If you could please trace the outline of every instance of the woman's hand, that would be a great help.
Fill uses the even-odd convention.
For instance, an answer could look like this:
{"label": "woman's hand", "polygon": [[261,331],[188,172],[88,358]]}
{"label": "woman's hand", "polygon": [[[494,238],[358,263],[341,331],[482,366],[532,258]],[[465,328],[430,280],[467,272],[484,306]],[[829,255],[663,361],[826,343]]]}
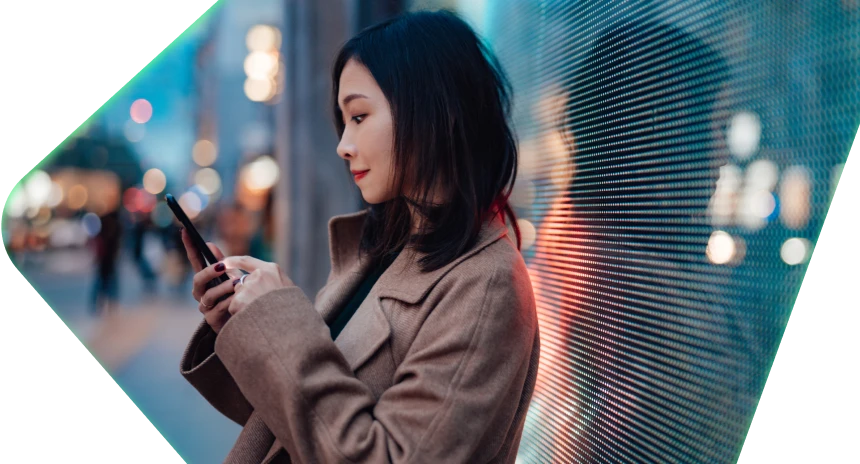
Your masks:
{"label": "woman's hand", "polygon": [[206,243],[219,262],[213,265],[204,268],[198,259],[197,252],[187,233],[183,228],[181,235],[186,250],[187,256],[195,273],[193,280],[192,296],[199,303],[198,308],[213,331],[218,333],[230,317],[228,308],[233,297],[232,295],[215,304],[218,299],[233,292],[233,287],[238,281],[238,271],[231,271],[227,274],[234,278],[208,289],[207,284],[213,279],[227,271],[223,262],[223,253],[213,243]]}
{"label": "woman's hand", "polygon": [[249,256],[233,256],[223,260],[229,269],[240,268],[250,272],[243,281],[234,287],[234,294],[230,299],[228,311],[230,315],[234,315],[245,309],[256,298],[272,291],[295,285],[286,275],[277,264],[263,261]]}

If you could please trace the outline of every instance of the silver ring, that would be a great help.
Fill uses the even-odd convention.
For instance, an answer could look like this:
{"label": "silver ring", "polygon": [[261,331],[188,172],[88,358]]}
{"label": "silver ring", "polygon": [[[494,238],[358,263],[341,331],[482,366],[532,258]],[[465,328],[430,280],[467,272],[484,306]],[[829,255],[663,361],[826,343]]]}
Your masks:
{"label": "silver ring", "polygon": [[247,274],[243,274],[240,278],[240,284],[244,284],[245,278],[249,275]]}
{"label": "silver ring", "polygon": [[200,301],[200,302],[204,307],[209,308],[214,308],[215,305],[207,305],[207,304],[203,302],[202,297]]}

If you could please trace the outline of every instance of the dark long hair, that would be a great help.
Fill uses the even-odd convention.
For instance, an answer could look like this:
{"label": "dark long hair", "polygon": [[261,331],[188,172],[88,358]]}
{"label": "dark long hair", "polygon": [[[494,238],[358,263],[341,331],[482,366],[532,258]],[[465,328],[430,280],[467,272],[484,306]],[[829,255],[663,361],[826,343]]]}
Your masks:
{"label": "dark long hair", "polygon": [[[337,101],[340,76],[347,62],[352,59],[367,67],[391,106],[394,128],[394,184],[401,195],[387,202],[370,206],[362,234],[361,249],[377,259],[411,245],[425,256],[419,261],[423,271],[431,271],[442,267],[473,246],[484,222],[501,214],[508,215],[520,248],[521,238],[514,213],[508,201],[517,173],[517,143],[509,124],[512,92],[510,84],[497,60],[489,48],[464,21],[448,11],[426,12],[405,14],[365,29],[343,46],[334,63],[332,74],[335,125],[340,138],[345,128]],[[409,203],[420,216],[424,227],[416,235],[412,234]],[[434,188],[441,188],[448,199],[444,205],[433,205],[428,200]],[[412,187],[408,193],[403,190],[406,182]]]}

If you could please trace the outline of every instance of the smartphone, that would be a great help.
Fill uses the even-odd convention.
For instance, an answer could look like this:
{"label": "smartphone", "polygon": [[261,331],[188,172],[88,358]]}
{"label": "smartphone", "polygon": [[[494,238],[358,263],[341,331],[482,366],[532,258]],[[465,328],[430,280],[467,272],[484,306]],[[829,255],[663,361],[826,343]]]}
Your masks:
{"label": "smartphone", "polygon": [[[196,228],[182,209],[173,195],[168,193],[165,196],[166,203],[172,211],[177,219],[181,222],[188,233],[193,245],[197,251],[197,259],[203,268],[218,262],[218,260],[206,244]],[[207,284],[207,288],[211,288],[230,279],[228,275],[224,273],[214,279]],[[228,294],[219,299],[218,302],[230,295]]]}

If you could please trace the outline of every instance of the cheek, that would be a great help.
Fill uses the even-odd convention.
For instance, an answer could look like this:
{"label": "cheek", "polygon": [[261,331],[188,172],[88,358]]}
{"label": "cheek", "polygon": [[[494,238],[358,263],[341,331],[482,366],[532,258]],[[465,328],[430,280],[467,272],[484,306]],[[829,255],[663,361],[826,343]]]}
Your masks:
{"label": "cheek", "polygon": [[390,123],[386,124],[382,123],[369,128],[363,135],[362,153],[365,153],[365,160],[369,165],[368,167],[387,174],[393,167],[393,135]]}

